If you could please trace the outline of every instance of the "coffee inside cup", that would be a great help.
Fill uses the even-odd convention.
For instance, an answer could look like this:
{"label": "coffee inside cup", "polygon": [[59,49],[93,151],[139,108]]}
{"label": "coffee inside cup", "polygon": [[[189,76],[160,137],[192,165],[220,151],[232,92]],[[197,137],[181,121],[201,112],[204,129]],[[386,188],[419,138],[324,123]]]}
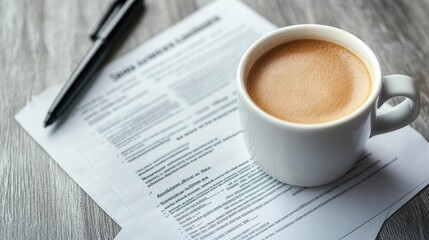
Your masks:
{"label": "coffee inside cup", "polygon": [[321,40],[303,39],[283,43],[269,50],[256,60],[249,72],[246,79],[246,88],[249,95],[256,105],[269,114],[277,118],[290,122],[308,124],[322,123],[336,120],[346,116],[358,109],[366,100],[369,96],[371,91],[371,79],[368,70],[363,62],[349,50],[336,44]]}

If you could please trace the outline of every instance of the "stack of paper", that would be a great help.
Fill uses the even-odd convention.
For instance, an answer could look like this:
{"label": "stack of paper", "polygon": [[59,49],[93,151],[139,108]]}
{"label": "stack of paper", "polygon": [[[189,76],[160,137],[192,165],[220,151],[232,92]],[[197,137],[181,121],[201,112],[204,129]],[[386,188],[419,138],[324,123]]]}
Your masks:
{"label": "stack of paper", "polygon": [[411,127],[372,138],[360,160],[352,170],[334,183],[315,188],[301,188],[283,184],[269,177],[256,166],[244,146],[238,120],[235,93],[235,73],[240,58],[253,41],[277,28],[240,2],[223,0],[212,3],[105,67],[89,90],[66,120],[44,130],[42,120],[59,87],[53,87],[34,97],[16,117],[17,121],[52,157],[123,229],[117,239],[284,239],[288,237],[304,239],[374,239],[384,220],[394,212],[427,184],[429,167],[426,161],[429,155],[429,144]]}

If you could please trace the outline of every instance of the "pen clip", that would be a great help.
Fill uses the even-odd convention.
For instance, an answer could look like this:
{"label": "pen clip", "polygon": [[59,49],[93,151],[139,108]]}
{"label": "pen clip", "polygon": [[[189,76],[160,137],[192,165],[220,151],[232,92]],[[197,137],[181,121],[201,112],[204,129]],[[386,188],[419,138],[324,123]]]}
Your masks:
{"label": "pen clip", "polygon": [[127,0],[113,0],[108,6],[102,15],[95,27],[91,32],[89,36],[92,41],[93,41],[97,40],[98,36],[98,35],[101,30],[111,19],[118,11],[125,2]]}

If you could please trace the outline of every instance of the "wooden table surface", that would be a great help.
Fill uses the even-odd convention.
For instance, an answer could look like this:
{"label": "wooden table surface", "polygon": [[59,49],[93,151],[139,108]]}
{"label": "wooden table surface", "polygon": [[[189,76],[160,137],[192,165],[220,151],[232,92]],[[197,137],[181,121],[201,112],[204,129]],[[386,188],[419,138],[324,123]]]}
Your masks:
{"label": "wooden table surface", "polygon": [[[14,120],[14,116],[34,94],[39,93],[50,85],[64,81],[89,47],[88,33],[95,23],[101,11],[107,5],[107,0],[88,1],[84,0],[65,1],[51,0],[0,0],[0,239],[113,239],[121,228],[106,214],[97,205],[36,143]],[[244,0],[247,4],[278,26],[284,26],[301,23],[317,23],[335,26],[353,33],[365,41],[378,55],[384,74],[399,73],[407,74],[417,79],[422,93],[423,112],[412,125],[429,140],[429,0],[376,0],[372,1],[358,0]],[[148,0],[146,13],[114,56],[121,55],[205,5],[209,1],[177,0]],[[429,188],[426,188],[386,221],[377,239],[429,239]]]}

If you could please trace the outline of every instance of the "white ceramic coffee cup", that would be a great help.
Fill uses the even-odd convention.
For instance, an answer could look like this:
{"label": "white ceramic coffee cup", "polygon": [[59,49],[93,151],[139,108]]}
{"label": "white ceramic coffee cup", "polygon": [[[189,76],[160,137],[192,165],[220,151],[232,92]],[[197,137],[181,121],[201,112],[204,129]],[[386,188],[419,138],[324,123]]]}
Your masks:
{"label": "white ceramic coffee cup", "polygon": [[[411,123],[418,115],[420,111],[419,93],[412,78],[402,75],[391,75],[382,77],[379,62],[372,50],[362,40],[347,32],[336,28],[320,25],[306,24],[291,26],[279,29],[266,35],[254,43],[246,52],[240,62],[237,73],[239,113],[241,121],[245,143],[251,155],[261,169],[273,177],[287,184],[302,186],[315,186],[325,184],[339,178],[351,168],[361,154],[368,139],[375,135],[395,130]],[[256,105],[249,96],[246,90],[246,80],[248,72],[256,60],[268,50],[282,43],[299,39],[317,39],[331,42],[348,49],[361,59],[366,66],[370,74],[372,82],[372,87],[370,95],[363,105],[350,114],[337,120],[316,124],[299,124],[281,120],[265,112]],[[402,96],[407,98],[392,109],[382,112],[378,108],[389,99],[396,96]]]}

